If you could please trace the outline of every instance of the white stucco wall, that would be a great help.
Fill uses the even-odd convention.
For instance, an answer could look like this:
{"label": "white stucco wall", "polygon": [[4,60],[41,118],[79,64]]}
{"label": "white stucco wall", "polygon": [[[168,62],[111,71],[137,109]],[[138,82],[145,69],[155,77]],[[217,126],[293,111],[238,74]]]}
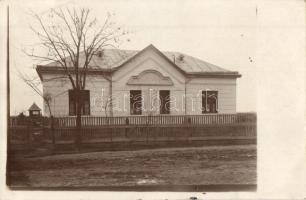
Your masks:
{"label": "white stucco wall", "polygon": [[[51,102],[51,109],[54,116],[65,116],[69,115],[69,103],[68,90],[72,88],[70,81],[66,78],[67,79],[56,79],[61,76],[57,74],[43,74],[43,90],[44,94],[49,93],[52,99]],[[100,75],[88,75],[85,89],[90,90],[90,109],[91,115],[105,115],[104,106],[106,101],[109,93],[109,82]],[[48,109],[46,104],[44,104],[44,108],[43,110],[45,115],[49,115]]]}
{"label": "white stucco wall", "polygon": [[[236,113],[236,78],[197,78],[187,79],[184,75],[157,53],[150,48],[140,56],[127,63],[121,68],[113,74],[113,112],[114,116],[125,116],[130,115],[130,90],[141,90],[144,99],[143,106],[144,110],[142,113],[143,115],[152,114],[159,114],[159,107],[152,108],[152,101],[156,101],[153,105],[158,105],[156,100],[151,100],[153,95],[159,99],[159,90],[170,90],[171,105],[170,114],[176,115],[191,114],[201,114],[202,99],[200,94],[204,90],[218,90],[218,113]],[[60,76],[55,74],[43,74],[43,92],[51,94],[52,100],[51,106],[54,116],[67,116],[69,113],[69,107],[68,90],[72,88],[69,79],[64,80],[54,79],[50,81],[45,81]],[[109,95],[109,82],[101,75],[88,75],[87,80],[86,89],[90,90],[90,105],[91,115],[100,116],[105,116],[105,104]],[[173,82],[173,85],[160,85],[162,81],[158,81],[158,78],[153,74],[147,73],[144,79],[151,83],[155,81],[156,83],[148,85],[139,85],[127,84],[132,77],[137,76],[147,70],[159,72],[164,78],[167,77]],[[43,113],[48,114],[48,110],[45,104]]]}
{"label": "white stucco wall", "polygon": [[[43,85],[43,91],[44,95],[48,93],[51,97],[51,101],[50,105],[51,107],[51,111],[54,116],[63,116],[67,115],[68,111],[68,91],[71,87],[70,88],[70,84],[67,79],[60,79],[58,78],[62,75],[58,74],[44,74],[42,83]],[[44,101],[44,106],[43,111],[44,115],[49,115],[49,111],[46,103]]]}
{"label": "white stucco wall", "polygon": [[236,79],[216,78],[193,78],[186,84],[187,108],[187,114],[201,114],[202,100],[201,94],[203,90],[214,90],[218,91],[218,113],[236,113]]}
{"label": "white stucco wall", "polygon": [[[154,51],[151,49],[149,49],[143,53],[143,54],[132,61],[128,63],[119,70],[113,74],[113,94],[117,100],[117,105],[125,105],[125,110],[120,110],[114,109],[114,115],[130,115],[130,109],[129,90],[141,90],[144,97],[143,107],[145,108],[143,114],[154,113],[159,113],[159,107],[157,110],[150,112],[151,108],[150,99],[150,90],[152,95],[159,96],[159,90],[170,90],[170,98],[175,100],[176,107],[178,107],[181,109],[176,109],[171,106],[175,104],[171,104],[170,114],[184,114],[184,110],[182,108],[183,103],[182,98],[185,92],[185,79],[184,75],[168,62]],[[128,85],[127,83],[130,77],[138,75],[147,70],[154,70],[160,72],[163,76],[168,77],[173,81],[173,85],[158,85],[158,82],[154,83],[157,85]]]}

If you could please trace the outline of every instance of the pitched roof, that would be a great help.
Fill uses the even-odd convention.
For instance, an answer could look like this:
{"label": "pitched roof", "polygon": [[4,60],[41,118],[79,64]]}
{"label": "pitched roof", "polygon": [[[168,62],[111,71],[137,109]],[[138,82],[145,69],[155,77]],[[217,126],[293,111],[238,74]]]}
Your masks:
{"label": "pitched roof", "polygon": [[33,103],[32,106],[27,110],[32,111],[41,111],[41,109],[35,104],[37,103]]}
{"label": "pitched roof", "polygon": [[[131,50],[111,49],[104,49],[102,53],[102,55],[100,58],[98,55],[94,55],[89,65],[91,68],[98,69],[109,69],[114,68],[115,65],[121,61],[125,60],[131,57],[137,53],[138,51]],[[60,64],[56,62],[53,62],[46,65],[45,66],[53,67],[56,66],[60,66]],[[80,62],[82,65],[85,61],[84,53],[82,52],[80,56]],[[72,63],[69,63],[69,60],[68,62],[71,66],[72,68]]]}
{"label": "pitched roof", "polygon": [[[132,58],[136,56],[146,49],[148,48],[152,48],[159,52],[168,59],[167,60],[176,66],[182,71],[187,74],[215,73],[220,74],[226,74],[235,75],[240,78],[240,75],[236,72],[230,71],[215,65],[199,59],[179,52],[174,52],[166,51],[162,52],[152,45],[150,45],[144,49],[140,51],[132,50],[110,49],[104,49],[100,56],[98,55],[94,55],[89,65],[91,69],[100,70],[115,70],[127,62]],[[44,67],[48,68],[55,67],[60,67],[60,64],[56,62],[53,62],[46,65],[39,67]],[[85,58],[81,52],[80,60],[80,64],[83,64],[85,62]],[[72,68],[72,63],[68,61]]]}

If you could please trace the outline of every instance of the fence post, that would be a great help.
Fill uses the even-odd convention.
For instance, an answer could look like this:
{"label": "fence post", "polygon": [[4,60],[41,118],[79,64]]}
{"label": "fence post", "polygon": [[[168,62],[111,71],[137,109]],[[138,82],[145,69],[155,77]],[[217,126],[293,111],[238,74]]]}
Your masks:
{"label": "fence post", "polygon": [[114,120],[113,119],[115,118],[111,117],[109,123],[110,121],[110,127],[111,125],[110,130],[110,136],[111,144],[112,146],[113,136],[113,128]]}
{"label": "fence post", "polygon": [[188,126],[187,130],[190,130],[190,136],[192,139],[192,132],[194,131],[192,127],[191,129],[191,122],[192,124],[191,119],[192,118],[188,117]]}
{"label": "fence post", "polygon": [[112,135],[113,130],[112,132],[113,128],[112,126],[107,128],[111,129],[110,130],[110,140],[112,145],[113,137],[113,133]]}
{"label": "fence post", "polygon": [[56,143],[55,139],[54,124],[54,120],[53,116],[51,116],[50,121],[51,125],[50,123],[50,129],[52,137],[52,151],[54,152],[55,151],[55,147]]}
{"label": "fence post", "polygon": [[148,138],[150,127],[148,124],[145,128],[146,136],[146,143],[148,143]]}
{"label": "fence post", "polygon": [[31,142],[32,144],[31,139],[31,125],[32,121],[30,119],[29,122],[27,124],[27,138],[28,150],[31,150],[32,145]]}
{"label": "fence post", "polygon": [[[125,120],[125,124],[128,125],[129,125],[129,119],[127,117]],[[125,128],[125,136],[127,139],[127,136],[128,128]]]}

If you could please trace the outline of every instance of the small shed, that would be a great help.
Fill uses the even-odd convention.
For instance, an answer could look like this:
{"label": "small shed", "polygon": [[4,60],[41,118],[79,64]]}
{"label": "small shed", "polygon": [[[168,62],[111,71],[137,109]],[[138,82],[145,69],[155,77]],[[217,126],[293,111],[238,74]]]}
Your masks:
{"label": "small shed", "polygon": [[29,113],[29,116],[32,117],[37,116],[41,116],[41,109],[37,106],[35,102],[34,102],[30,108],[28,109]]}

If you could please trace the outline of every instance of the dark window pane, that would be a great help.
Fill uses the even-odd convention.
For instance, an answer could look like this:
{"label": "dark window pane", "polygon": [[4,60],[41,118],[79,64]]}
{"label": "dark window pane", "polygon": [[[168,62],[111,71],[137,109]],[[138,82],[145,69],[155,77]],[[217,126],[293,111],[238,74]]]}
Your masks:
{"label": "dark window pane", "polygon": [[160,101],[160,114],[170,114],[170,91],[168,90],[161,90],[159,91]]}
{"label": "dark window pane", "polygon": [[207,102],[208,112],[213,113],[217,113],[217,109],[218,97],[217,91],[208,91],[207,94]]}
{"label": "dark window pane", "polygon": [[[89,90],[80,90],[79,93],[79,102],[81,105],[81,114],[84,115],[90,115],[90,94]],[[75,90],[70,90],[68,91],[69,97],[69,115],[76,115],[76,100],[77,96]]]}
{"label": "dark window pane", "polygon": [[76,115],[76,108],[75,99],[75,95],[74,90],[70,90],[68,91],[69,99],[69,115],[71,116]]}
{"label": "dark window pane", "polygon": [[142,113],[142,99],[141,90],[131,90],[130,93],[130,114],[133,115],[141,115]]}
{"label": "dark window pane", "polygon": [[206,91],[202,91],[202,113],[206,113]]}
{"label": "dark window pane", "polygon": [[82,110],[81,108],[82,112],[82,115],[90,115],[90,95],[89,90],[81,90],[80,95]]}
{"label": "dark window pane", "polygon": [[218,91],[202,91],[202,113],[217,113],[218,111]]}

